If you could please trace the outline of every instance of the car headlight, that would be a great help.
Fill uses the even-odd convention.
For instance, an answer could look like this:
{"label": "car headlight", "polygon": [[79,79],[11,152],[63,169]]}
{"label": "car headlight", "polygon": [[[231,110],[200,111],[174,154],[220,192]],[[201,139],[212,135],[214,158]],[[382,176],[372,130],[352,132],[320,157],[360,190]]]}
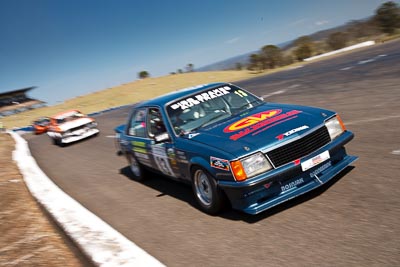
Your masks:
{"label": "car headlight", "polygon": [[260,152],[256,153],[243,159],[231,162],[231,166],[234,176],[237,181],[242,181],[248,178],[250,178],[257,175],[258,174],[265,172],[271,169],[272,169],[272,167],[267,158]]}
{"label": "car headlight", "polygon": [[335,139],[337,137],[343,133],[346,130],[344,125],[339,115],[336,115],[336,116],[326,121],[325,122],[325,126],[327,127],[331,140]]}

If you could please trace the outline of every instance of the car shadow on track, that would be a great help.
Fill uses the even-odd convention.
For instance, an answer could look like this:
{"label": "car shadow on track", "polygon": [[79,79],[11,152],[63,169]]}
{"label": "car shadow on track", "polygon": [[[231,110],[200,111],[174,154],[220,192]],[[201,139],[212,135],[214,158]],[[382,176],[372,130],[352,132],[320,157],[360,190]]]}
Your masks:
{"label": "car shadow on track", "polygon": [[149,172],[151,171],[146,171],[146,178],[141,181],[137,181],[132,178],[132,174],[130,170],[129,166],[120,169],[120,174],[125,175],[130,181],[140,183],[149,187],[161,193],[155,197],[162,197],[166,195],[176,198],[187,203],[193,207],[197,208],[195,200],[193,196],[191,186],[188,184],[176,181],[157,173]]}
{"label": "car shadow on track", "polygon": [[[227,219],[235,221],[241,220],[250,224],[266,219],[285,210],[286,210],[313,199],[322,194],[356,167],[353,166],[349,166],[328,182],[327,183],[312,191],[281,204],[259,214],[252,215],[228,208],[217,216]],[[163,175],[155,173],[149,173],[149,177],[139,183],[141,183],[161,193],[155,197],[160,197],[167,195],[185,202],[200,211],[194,198],[192,190],[190,185],[172,180],[166,177],[159,177]],[[137,181],[133,180],[129,167],[125,167],[120,170],[120,174],[125,176],[134,182],[139,182]]]}

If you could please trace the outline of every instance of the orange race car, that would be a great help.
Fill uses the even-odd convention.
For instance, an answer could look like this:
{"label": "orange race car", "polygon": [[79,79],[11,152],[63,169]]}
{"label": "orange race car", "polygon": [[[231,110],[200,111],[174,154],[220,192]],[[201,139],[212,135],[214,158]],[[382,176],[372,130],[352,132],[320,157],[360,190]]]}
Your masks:
{"label": "orange race car", "polygon": [[42,134],[46,132],[47,132],[50,122],[50,118],[46,117],[41,117],[34,121],[33,121],[32,125],[34,134]]}
{"label": "orange race car", "polygon": [[98,134],[99,130],[97,126],[97,123],[94,118],[89,117],[77,110],[69,110],[50,117],[50,124],[49,128],[47,132],[48,136],[53,139],[54,144],[62,146],[65,144],[77,141]]}

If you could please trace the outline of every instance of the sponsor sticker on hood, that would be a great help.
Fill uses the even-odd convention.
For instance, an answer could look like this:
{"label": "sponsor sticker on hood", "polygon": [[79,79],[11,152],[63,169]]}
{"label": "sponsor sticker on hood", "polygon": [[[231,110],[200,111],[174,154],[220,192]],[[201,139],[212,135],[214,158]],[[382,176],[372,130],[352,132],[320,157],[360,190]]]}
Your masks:
{"label": "sponsor sticker on hood", "polygon": [[298,127],[296,128],[286,132],[275,137],[279,140],[283,140],[284,138],[289,136],[297,132],[302,131],[306,129],[309,129],[309,126],[305,125],[304,125],[300,127]]}
{"label": "sponsor sticker on hood", "polygon": [[299,110],[291,110],[287,112],[283,113],[281,109],[274,109],[261,112],[248,116],[237,121],[224,128],[224,133],[230,133],[237,132],[229,137],[230,139],[235,141],[241,138],[250,134],[255,135],[270,128],[289,120],[296,118],[298,114],[303,112]]}
{"label": "sponsor sticker on hood", "polygon": [[224,132],[229,133],[227,132],[232,132],[240,130],[244,128],[249,127],[255,124],[268,119],[277,115],[281,113],[283,111],[279,109],[274,109],[276,110],[270,110],[261,112],[244,118],[228,126],[224,129]]}

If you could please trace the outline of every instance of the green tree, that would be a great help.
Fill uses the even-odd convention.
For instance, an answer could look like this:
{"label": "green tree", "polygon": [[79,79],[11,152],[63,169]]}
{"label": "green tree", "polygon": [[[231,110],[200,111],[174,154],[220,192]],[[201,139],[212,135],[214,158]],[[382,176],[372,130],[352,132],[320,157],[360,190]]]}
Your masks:
{"label": "green tree", "polygon": [[267,45],[261,48],[261,57],[263,69],[266,69],[266,67],[272,69],[282,64],[282,53],[281,49],[274,45]]}
{"label": "green tree", "polygon": [[366,20],[358,20],[360,21],[354,20],[347,23],[347,28],[348,26],[347,32],[350,36],[350,38],[360,38],[368,36],[372,36],[378,34],[379,30],[374,19],[370,19]]}
{"label": "green tree", "polygon": [[144,79],[149,77],[151,75],[146,71],[142,71],[138,73],[138,77],[141,79]]}
{"label": "green tree", "polygon": [[295,49],[294,54],[295,55],[297,60],[302,61],[306,58],[311,57],[311,56],[313,52],[313,43],[312,39],[308,36],[302,36],[295,40],[294,44],[295,44],[297,48]]}
{"label": "green tree", "polygon": [[330,34],[327,41],[327,44],[334,50],[340,49],[345,47],[348,41],[348,36],[346,33],[342,32],[335,32],[331,34]]}
{"label": "green tree", "polygon": [[238,61],[235,65],[235,69],[238,70],[242,70],[243,68],[242,64],[239,62]]}
{"label": "green tree", "polygon": [[306,44],[302,44],[301,46],[297,47],[295,51],[294,52],[295,55],[297,60],[302,61],[307,58],[311,57],[312,53],[311,46]]}
{"label": "green tree", "polygon": [[307,36],[302,36],[298,38],[294,41],[295,46],[297,46],[297,47],[305,44],[310,45],[313,43],[313,39],[312,41],[311,37]]}
{"label": "green tree", "polygon": [[190,64],[187,64],[186,68],[187,72],[193,72],[194,70],[194,65],[192,63],[188,63]]}
{"label": "green tree", "polygon": [[400,9],[398,5],[394,2],[390,1],[383,4],[376,10],[375,19],[383,32],[390,34],[392,34],[395,32],[396,28],[400,27]]}
{"label": "green tree", "polygon": [[290,54],[283,56],[283,58],[282,65],[284,66],[289,65],[294,63],[294,60],[291,54]]}
{"label": "green tree", "polygon": [[249,64],[248,69],[251,70],[258,70],[260,71],[262,69],[261,64],[261,58],[259,54],[251,54],[249,60],[250,63]]}

